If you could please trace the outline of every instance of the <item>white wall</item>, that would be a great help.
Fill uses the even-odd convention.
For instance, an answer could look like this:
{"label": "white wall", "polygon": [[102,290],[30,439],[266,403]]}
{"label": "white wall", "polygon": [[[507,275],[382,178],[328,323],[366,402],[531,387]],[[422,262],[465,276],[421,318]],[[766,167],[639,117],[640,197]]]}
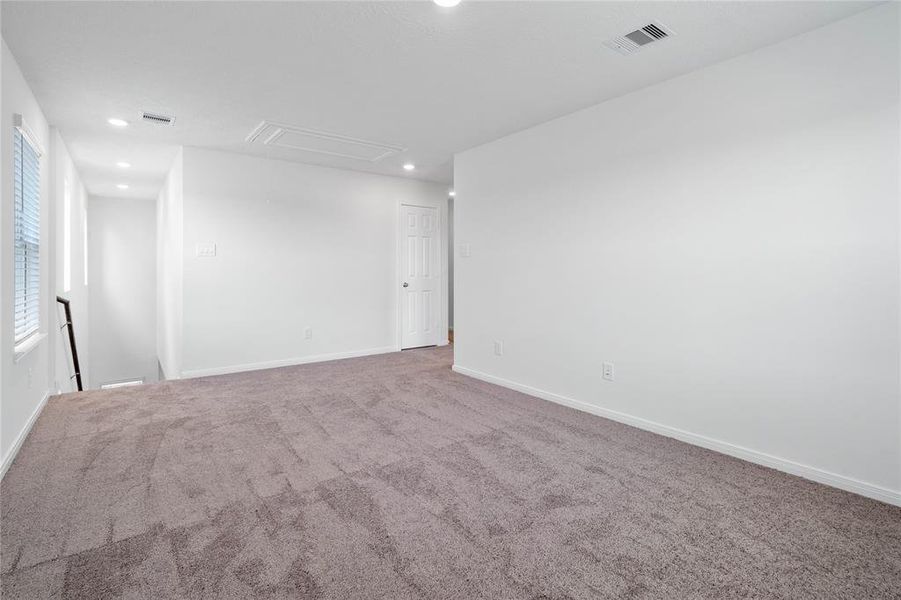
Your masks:
{"label": "white wall", "polygon": [[157,334],[156,343],[159,366],[166,379],[175,379],[180,377],[182,356],[183,262],[182,252],[183,244],[183,155],[180,149],[158,197],[156,205],[157,235],[156,260],[157,304]]}
{"label": "white wall", "polygon": [[154,201],[129,199],[92,197],[89,202],[90,310],[95,317],[92,321],[90,334],[92,362],[91,379],[96,387],[113,382],[142,379],[146,382],[157,381],[158,367],[156,352],[156,207]]}
{"label": "white wall", "polygon": [[0,260],[0,374],[0,451],[2,455],[0,474],[4,471],[51,390],[53,378],[52,336],[47,336],[33,349],[19,360],[15,361],[13,312],[14,292],[14,260],[13,249],[14,211],[12,199],[14,195],[14,177],[12,160],[13,114],[21,114],[45,151],[41,159],[41,238],[42,242],[41,265],[41,332],[45,335],[52,331],[51,322],[55,325],[55,307],[53,265],[51,260],[53,244],[49,131],[47,122],[17,63],[4,41],[0,50],[0,96],[0,144],[4,148],[2,165],[0,165],[0,197],[4,198],[0,206],[0,228],[3,232]]}
{"label": "white wall", "polygon": [[[901,439],[899,402],[899,23],[897,4],[883,6],[793,39],[596,106],[455,156],[456,242],[470,244],[472,256],[455,262],[455,361],[457,369],[814,478],[895,502],[901,502]],[[615,362],[615,382],[601,380],[602,362]],[[493,340],[505,341],[504,356],[493,355]]]}
{"label": "white wall", "polygon": [[[87,259],[85,250],[86,224],[85,218],[87,210],[88,196],[62,138],[56,128],[51,128],[52,184],[54,228],[55,294],[69,299],[84,390],[90,388],[90,361],[88,287],[86,280]],[[54,391],[71,392],[77,390],[76,382],[72,377],[75,373],[67,330],[60,328],[66,323],[63,306],[55,302],[50,314],[55,326],[50,328],[54,335],[54,377],[52,387]],[[69,285],[66,289],[65,258],[67,240],[70,247]],[[67,224],[65,216],[65,196],[67,186],[70,199],[70,218]],[[68,240],[66,233],[68,227]]]}
{"label": "white wall", "polygon": [[[441,224],[446,224],[446,188],[437,184],[185,147],[184,152],[184,242],[183,373],[187,376],[302,362],[336,356],[386,351],[398,348],[397,295],[397,236],[400,202],[440,207]],[[196,258],[195,247],[198,242],[216,243],[216,258]],[[443,286],[440,297],[446,299],[446,256],[442,256]],[[443,307],[440,328],[447,330],[447,306]],[[313,327],[313,339],[304,339],[304,328]]]}

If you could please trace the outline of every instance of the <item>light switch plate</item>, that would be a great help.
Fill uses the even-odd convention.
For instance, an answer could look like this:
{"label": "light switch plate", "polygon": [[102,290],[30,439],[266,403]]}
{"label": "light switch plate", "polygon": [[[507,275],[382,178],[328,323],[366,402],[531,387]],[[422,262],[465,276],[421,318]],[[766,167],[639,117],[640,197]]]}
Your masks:
{"label": "light switch plate", "polygon": [[201,258],[210,258],[216,256],[216,244],[209,242],[198,242],[195,247],[195,251],[196,257]]}
{"label": "light switch plate", "polygon": [[471,255],[471,249],[470,244],[466,243],[468,244],[460,244],[460,256],[465,258],[466,257],[470,257]]}

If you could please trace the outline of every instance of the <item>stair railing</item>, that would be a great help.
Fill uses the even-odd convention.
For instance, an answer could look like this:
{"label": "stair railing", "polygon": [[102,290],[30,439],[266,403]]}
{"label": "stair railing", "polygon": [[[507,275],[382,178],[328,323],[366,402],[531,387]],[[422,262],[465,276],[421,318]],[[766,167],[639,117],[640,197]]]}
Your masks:
{"label": "stair railing", "polygon": [[75,374],[71,377],[76,379],[77,387],[77,391],[83,391],[83,388],[79,362],[77,351],[71,312],[70,300],[57,295],[57,302],[64,306],[66,322],[60,329],[68,327],[68,335],[72,356]]}

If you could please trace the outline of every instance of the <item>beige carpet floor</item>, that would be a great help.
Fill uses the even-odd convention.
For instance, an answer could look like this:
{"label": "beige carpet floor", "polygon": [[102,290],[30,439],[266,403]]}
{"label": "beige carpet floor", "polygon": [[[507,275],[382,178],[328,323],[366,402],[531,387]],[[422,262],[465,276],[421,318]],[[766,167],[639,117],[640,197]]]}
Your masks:
{"label": "beige carpet floor", "polygon": [[153,598],[480,599],[689,598],[876,599],[901,598],[901,508],[893,507],[467,378],[450,371],[451,349],[439,348],[264,371],[51,398],[0,487],[3,598]]}

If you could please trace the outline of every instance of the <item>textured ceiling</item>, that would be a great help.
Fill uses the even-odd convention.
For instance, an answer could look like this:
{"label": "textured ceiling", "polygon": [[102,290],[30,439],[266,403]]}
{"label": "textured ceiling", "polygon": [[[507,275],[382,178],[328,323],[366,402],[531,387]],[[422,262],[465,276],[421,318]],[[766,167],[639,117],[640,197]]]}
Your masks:
{"label": "textured ceiling", "polygon": [[[781,40],[871,7],[869,2],[481,2],[466,0],[455,9],[442,9],[429,2],[20,2],[2,1],[2,33],[51,122],[60,129],[91,193],[112,196],[154,196],[179,145],[197,146],[451,183],[453,154],[547,120]],[[263,119],[407,149],[375,163],[244,141]],[[653,20],[662,22],[678,35],[631,56],[621,56],[602,43]],[[138,123],[142,109],[177,116],[175,127],[161,127]],[[109,116],[121,116],[135,123],[123,131],[106,125]],[[113,166],[120,159],[135,165],[126,175]],[[123,178],[133,186],[125,193],[114,188]],[[412,174],[400,169],[407,160],[418,166]]]}

